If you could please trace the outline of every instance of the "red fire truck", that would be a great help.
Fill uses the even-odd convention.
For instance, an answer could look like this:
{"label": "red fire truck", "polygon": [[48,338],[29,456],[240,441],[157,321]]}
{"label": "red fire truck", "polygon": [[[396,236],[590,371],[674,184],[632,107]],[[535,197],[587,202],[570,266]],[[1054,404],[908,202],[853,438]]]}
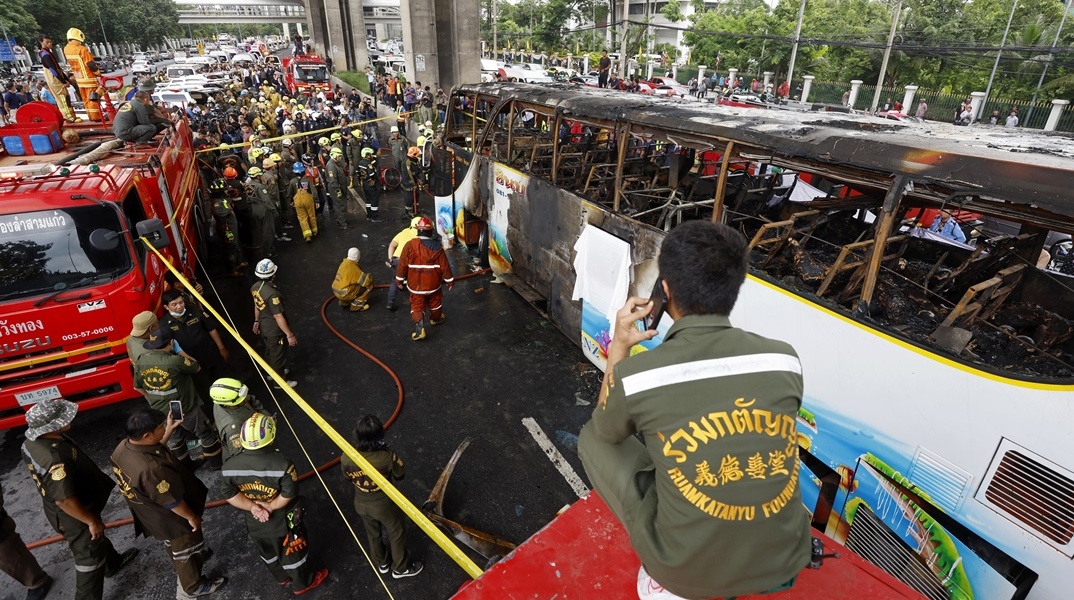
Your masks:
{"label": "red fire truck", "polygon": [[333,92],[327,65],[324,59],[315,55],[299,55],[294,57],[282,59],[284,77],[286,85],[290,93],[294,96],[302,94],[313,96],[322,90],[328,99],[333,99]]}
{"label": "red fire truck", "polygon": [[144,310],[159,310],[165,267],[139,238],[145,236],[173,264],[192,275],[208,212],[201,204],[201,183],[193,152],[191,130],[186,120],[178,120],[175,131],[164,132],[149,144],[125,145],[93,124],[73,128],[82,134],[80,142],[65,148],[58,135],[51,136],[56,145],[20,143],[12,137],[21,131],[0,129],[6,152],[0,152],[0,430],[25,424],[25,410],[38,401],[61,396],[88,409],[136,397],[125,345],[134,315]]}

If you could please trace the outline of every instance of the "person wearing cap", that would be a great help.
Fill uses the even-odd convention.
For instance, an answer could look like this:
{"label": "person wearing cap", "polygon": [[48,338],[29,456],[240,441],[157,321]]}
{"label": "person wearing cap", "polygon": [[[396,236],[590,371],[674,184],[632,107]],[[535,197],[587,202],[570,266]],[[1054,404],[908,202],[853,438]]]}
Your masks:
{"label": "person wearing cap", "polygon": [[178,343],[185,353],[197,361],[200,368],[193,376],[195,387],[207,414],[212,411],[212,407],[208,393],[211,385],[227,367],[230,356],[218,329],[217,321],[206,313],[196,305],[188,304],[178,290],[172,289],[162,293],[162,302],[166,312],[160,319],[159,325],[160,329],[168,329],[173,340]]}
{"label": "person wearing cap", "polygon": [[213,414],[222,444],[222,456],[224,461],[241,452],[240,434],[243,424],[256,413],[268,414],[259,400],[249,393],[248,387],[235,378],[220,378],[212,384],[209,393],[214,405]]}
{"label": "person wearing cap", "polygon": [[[280,375],[286,377],[289,373],[287,357],[287,348],[298,344],[297,338],[286,317],[282,297],[274,282],[277,268],[274,262],[268,259],[264,259],[255,266],[255,273],[260,280],[251,287],[254,307],[254,317],[253,332],[261,337],[265,347],[265,359],[269,366]],[[297,386],[297,381],[287,380],[287,384],[292,388]]]}
{"label": "person wearing cap", "polygon": [[240,434],[242,452],[229,457],[221,472],[221,491],[229,504],[245,513],[244,521],[250,538],[263,562],[280,587],[290,587],[293,594],[302,595],[322,584],[329,575],[328,569],[315,569],[309,558],[309,540],[305,525],[296,469],[292,461],[280,452],[274,443],[276,436],[276,420],[266,414],[255,413],[244,422]]}
{"label": "person wearing cap", "polygon": [[263,258],[271,258],[276,256],[275,204],[263,181],[264,172],[261,167],[253,166],[247,171],[248,179],[246,183],[247,198],[249,198],[250,212],[252,222],[254,255]]}
{"label": "person wearing cap", "polygon": [[338,300],[341,307],[355,312],[368,310],[369,306],[367,301],[373,289],[373,279],[371,274],[363,271],[360,266],[360,250],[352,246],[338,268],[332,284],[332,292]]}
{"label": "person wearing cap", "polygon": [[157,317],[152,311],[144,311],[134,316],[132,322],[132,330],[126,342],[127,353],[133,369],[139,357],[147,351],[144,346],[144,342],[148,340],[150,331],[157,328]]}
{"label": "person wearing cap", "polygon": [[356,166],[356,175],[360,182],[367,210],[368,220],[374,223],[380,222],[379,213],[379,203],[381,187],[376,155],[372,148],[362,148],[361,157]]}
{"label": "person wearing cap", "polygon": [[406,167],[407,153],[409,146],[409,141],[399,133],[399,128],[393,125],[390,130],[389,145],[392,156],[393,165],[398,172],[400,177],[400,183],[406,186]]}
{"label": "person wearing cap", "polygon": [[347,196],[349,192],[348,184],[349,178],[346,173],[342,149],[334,148],[328,152],[329,159],[324,170],[327,192],[330,204],[335,204],[331,208],[336,217],[336,221],[341,229],[349,229],[349,224],[346,218]]}
{"label": "person wearing cap", "polygon": [[153,330],[144,345],[148,351],[140,357],[135,366],[134,388],[145,397],[150,407],[164,414],[170,414],[170,401],[179,401],[183,414],[178,435],[170,436],[169,447],[178,459],[194,464],[189,455],[186,438],[191,435],[200,442],[202,453],[198,460],[213,460],[220,455],[220,441],[209,419],[201,407],[193,378],[201,366],[191,358],[177,355],[170,330],[165,327]]}
{"label": "person wearing cap", "polygon": [[411,336],[412,340],[420,340],[426,338],[425,313],[428,309],[430,325],[438,325],[447,318],[442,309],[442,288],[445,283],[449,290],[453,288],[454,280],[452,271],[441,243],[436,235],[432,220],[422,216],[416,224],[417,236],[406,243],[400,256],[396,271],[396,285],[405,285],[410,293],[411,316],[415,329]]}
{"label": "person wearing cap", "polygon": [[152,105],[149,93],[139,90],[134,96],[132,100],[120,106],[113,122],[113,134],[123,141],[135,143],[146,143],[152,140],[158,133],[171,126],[171,121],[158,117]]}
{"label": "person wearing cap", "polygon": [[208,490],[192,471],[169,450],[181,423],[155,410],[139,409],[126,419],[126,437],[117,446],[111,456],[114,476],[133,516],[136,536],[145,535],[163,542],[177,576],[177,600],[186,600],[212,594],[226,584],[227,578],[220,576],[207,577],[202,574],[203,564],[210,554],[202,533],[202,519]]}
{"label": "person wearing cap", "polygon": [[317,199],[317,190],[313,179],[307,175],[305,165],[297,160],[292,166],[293,177],[288,185],[285,197],[290,198],[291,207],[294,209],[305,243],[311,242],[313,238],[318,235],[318,223],[315,211],[321,207]]}
{"label": "person wearing cap", "polygon": [[105,526],[101,516],[116,482],[104,474],[91,458],[67,435],[79,406],[62,398],[37,402],[27,413],[26,439],[21,448],[24,461],[41,497],[46,519],[56,532],[64,537],[74,557],[76,576],[75,600],[102,600],[105,577],[112,577],[138,554],[138,548],[132,548],[119,555],[105,534]]}
{"label": "person wearing cap", "polygon": [[[421,572],[423,566],[421,562],[410,558],[406,543],[405,517],[401,510],[357,463],[344,453],[340,465],[344,478],[355,487],[353,505],[362,520],[368,538],[371,557],[381,574],[387,574],[390,570],[395,579],[413,576]],[[387,480],[402,480],[407,472],[404,462],[384,441],[384,426],[375,415],[365,415],[358,420],[355,428],[356,448],[363,458]],[[388,539],[390,551],[386,547],[383,539],[386,535]]]}
{"label": "person wearing cap", "polygon": [[[387,259],[385,265],[389,267],[393,276],[396,271],[401,253],[406,244],[417,236],[416,226],[422,217],[412,217],[409,226],[403,229],[396,234],[391,241],[388,247]],[[395,302],[396,294],[401,287],[393,281],[388,285],[388,295],[386,309],[393,312],[397,309]]]}
{"label": "person wearing cap", "polygon": [[31,552],[16,530],[16,524],[4,507],[4,499],[2,487],[0,487],[0,570],[27,589],[26,600],[43,600],[49,593],[54,581],[41,567],[35,556]]}

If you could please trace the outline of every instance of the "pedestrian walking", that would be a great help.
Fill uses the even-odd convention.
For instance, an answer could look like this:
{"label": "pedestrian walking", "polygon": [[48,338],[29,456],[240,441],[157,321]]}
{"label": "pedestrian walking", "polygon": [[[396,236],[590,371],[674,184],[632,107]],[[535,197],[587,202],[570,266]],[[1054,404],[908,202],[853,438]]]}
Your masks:
{"label": "pedestrian walking", "polygon": [[[273,370],[285,378],[289,375],[287,356],[287,348],[297,346],[298,341],[285,316],[282,296],[275,286],[275,276],[278,268],[270,259],[264,259],[255,266],[255,273],[260,280],[250,289],[254,300],[254,317],[253,332],[261,337],[265,347],[265,359]],[[297,381],[287,379],[286,384],[293,388],[297,385]]]}
{"label": "pedestrian walking", "polygon": [[400,256],[396,274],[396,284],[400,286],[405,285],[410,293],[411,317],[414,324],[414,331],[411,335],[412,340],[420,340],[426,338],[425,314],[428,310],[430,324],[437,325],[447,319],[442,310],[442,287],[446,284],[449,290],[453,288],[454,280],[452,270],[430,219],[422,216],[416,225],[417,236],[406,244]]}

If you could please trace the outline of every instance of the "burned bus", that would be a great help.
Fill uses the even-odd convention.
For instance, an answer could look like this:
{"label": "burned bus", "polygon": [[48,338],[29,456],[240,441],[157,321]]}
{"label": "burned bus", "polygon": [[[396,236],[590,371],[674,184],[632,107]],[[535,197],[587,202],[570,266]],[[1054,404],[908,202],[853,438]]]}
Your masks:
{"label": "burned bus", "polygon": [[[751,268],[731,320],[740,327],[793,344],[801,358],[806,386],[797,425],[804,501],[814,512],[814,527],[930,598],[1057,598],[1074,585],[1074,463],[1070,419],[1074,414],[1074,279],[1065,272],[1074,224],[1074,144],[1068,135],[889,121],[836,112],[720,107],[599,90],[507,83],[464,85],[454,90],[448,122],[434,165],[438,229],[452,240],[486,249],[491,267],[532,301],[600,367],[607,347],[611,295],[647,295],[657,277],[656,258],[664,233],[687,219],[717,219],[741,231],[751,245]],[[620,264],[610,278],[586,272],[586,263]],[[586,291],[575,301],[576,283],[584,277]]]}

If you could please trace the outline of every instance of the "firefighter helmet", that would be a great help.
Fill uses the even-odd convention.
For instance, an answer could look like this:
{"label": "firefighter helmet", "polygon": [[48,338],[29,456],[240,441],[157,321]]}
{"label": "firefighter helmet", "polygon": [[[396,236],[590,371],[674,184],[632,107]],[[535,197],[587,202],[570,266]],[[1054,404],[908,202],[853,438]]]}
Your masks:
{"label": "firefighter helmet", "polygon": [[335,158],[344,156],[343,155],[343,153],[342,149],[333,147],[330,151],[329,154],[331,158]]}
{"label": "firefighter helmet", "polygon": [[431,220],[427,217],[422,216],[417,223],[415,227],[418,231],[428,231],[433,229],[434,227]]}
{"label": "firefighter helmet", "polygon": [[270,159],[276,163],[279,163],[283,161],[283,160],[280,154],[276,153],[271,153],[269,157]]}
{"label": "firefighter helmet", "polygon": [[215,192],[224,191],[226,188],[226,183],[224,179],[219,178],[215,178],[209,185],[209,190]]}
{"label": "firefighter helmet", "polygon": [[262,169],[267,170],[276,167],[276,161],[270,157],[266,157],[262,162]]}
{"label": "firefighter helmet", "polygon": [[242,403],[246,398],[248,394],[248,387],[236,379],[232,378],[220,378],[213,383],[209,390],[209,394],[213,402],[225,406],[236,406]]}
{"label": "firefighter helmet", "polygon": [[238,177],[238,173],[236,169],[232,166],[227,166],[223,172],[224,177],[228,179],[234,179]]}
{"label": "firefighter helmet", "polygon": [[342,139],[342,134],[338,132],[335,132],[331,134],[330,139],[332,141],[338,141]]}
{"label": "firefighter helmet", "polygon": [[262,176],[263,172],[262,168],[255,166],[251,166],[247,172],[250,178],[256,178]]}
{"label": "firefighter helmet", "polygon": [[268,279],[275,275],[277,271],[277,267],[271,259],[266,258],[258,262],[255,268],[255,273],[259,279]]}
{"label": "firefighter helmet", "polygon": [[375,152],[372,148],[366,147],[362,149],[361,154],[362,157],[365,158],[373,156]]}
{"label": "firefighter helmet", "polygon": [[323,147],[329,145],[330,141],[328,137],[320,137],[318,140],[318,145]]}
{"label": "firefighter helmet", "polygon": [[407,153],[407,157],[415,159],[420,158],[421,150],[416,146],[411,146]]}
{"label": "firefighter helmet", "polygon": [[240,442],[243,448],[247,450],[254,450],[266,447],[272,444],[276,436],[276,423],[273,417],[260,413],[256,413],[244,422],[240,434]]}
{"label": "firefighter helmet", "polygon": [[80,42],[85,42],[85,36],[83,32],[79,29],[75,28],[70,28],[67,32],[66,38],[69,40],[76,40]]}
{"label": "firefighter helmet", "polygon": [[305,165],[301,162],[295,162],[292,167],[293,173],[297,174],[301,174],[305,172]]}
{"label": "firefighter helmet", "polygon": [[307,153],[301,155],[301,161],[306,164],[312,164],[313,160],[314,160],[312,155]]}
{"label": "firefighter helmet", "polygon": [[282,145],[285,147],[291,147],[293,144],[293,140],[289,138],[282,140]]}
{"label": "firefighter helmet", "polygon": [[249,155],[251,159],[255,159],[260,157],[262,155],[262,151],[260,147],[254,147],[249,151]]}

